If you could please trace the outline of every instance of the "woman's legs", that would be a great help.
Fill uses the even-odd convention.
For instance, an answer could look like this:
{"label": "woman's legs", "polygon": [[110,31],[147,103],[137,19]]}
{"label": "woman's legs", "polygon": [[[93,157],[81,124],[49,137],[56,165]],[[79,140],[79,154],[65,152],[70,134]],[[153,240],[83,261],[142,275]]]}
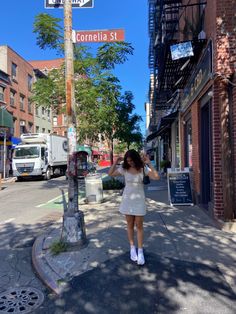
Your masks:
{"label": "woman's legs", "polygon": [[135,216],[135,224],[137,229],[137,233],[138,249],[137,264],[140,265],[144,265],[145,263],[145,261],[143,251],[143,216]]}
{"label": "woman's legs", "polygon": [[142,248],[143,246],[143,216],[135,216],[135,223],[137,230],[137,234],[138,248]]}
{"label": "woman's legs", "polygon": [[136,249],[134,243],[134,225],[135,217],[130,215],[126,215],[127,225],[127,232],[130,245],[130,259],[135,262],[137,261],[137,254]]}
{"label": "woman's legs", "polygon": [[130,245],[133,246],[134,244],[134,228],[135,216],[130,215],[126,215],[127,226],[127,230],[128,238]]}

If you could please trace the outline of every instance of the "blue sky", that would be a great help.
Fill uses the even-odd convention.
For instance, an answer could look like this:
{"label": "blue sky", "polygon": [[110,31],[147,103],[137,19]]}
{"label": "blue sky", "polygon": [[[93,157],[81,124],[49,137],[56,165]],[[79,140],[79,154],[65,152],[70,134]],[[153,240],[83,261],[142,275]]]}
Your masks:
{"label": "blue sky", "polygon": [[[94,0],[94,8],[90,9],[73,9],[73,29],[77,30],[108,29],[121,28],[125,29],[125,40],[131,43],[134,48],[134,55],[129,57],[129,60],[124,64],[117,67],[115,72],[120,80],[124,91],[129,90],[133,92],[134,96],[134,103],[136,107],[136,112],[142,116],[143,120],[140,126],[143,132],[145,129],[145,117],[144,102],[147,101],[149,80],[148,57],[148,46],[149,42],[148,33],[148,0]],[[44,9],[44,0],[1,0],[0,39],[0,45],[8,45],[26,60],[43,60],[57,58],[56,52],[51,50],[40,50],[36,43],[36,36],[32,33],[34,19],[37,14],[44,12],[63,19],[63,9]]]}

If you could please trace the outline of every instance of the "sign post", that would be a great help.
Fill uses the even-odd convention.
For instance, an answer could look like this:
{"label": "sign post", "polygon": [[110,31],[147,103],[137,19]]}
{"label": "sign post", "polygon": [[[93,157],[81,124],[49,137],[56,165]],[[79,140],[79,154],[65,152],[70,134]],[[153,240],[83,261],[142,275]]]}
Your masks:
{"label": "sign post", "polygon": [[66,243],[83,246],[86,241],[84,218],[83,212],[79,210],[78,199],[78,189],[77,166],[76,141],[76,113],[75,106],[74,83],[74,60],[73,53],[72,30],[72,0],[64,0],[64,38],[65,60],[65,77],[66,99],[67,125],[68,129],[67,135],[68,145],[68,205],[64,208],[63,221],[62,238]]}

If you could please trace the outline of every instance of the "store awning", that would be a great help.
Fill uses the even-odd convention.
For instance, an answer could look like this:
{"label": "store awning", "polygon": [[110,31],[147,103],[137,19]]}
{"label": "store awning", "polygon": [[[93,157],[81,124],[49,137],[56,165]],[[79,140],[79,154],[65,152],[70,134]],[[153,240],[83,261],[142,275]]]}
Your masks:
{"label": "store awning", "polygon": [[77,152],[85,152],[90,155],[91,155],[92,152],[90,147],[86,146],[80,145],[77,144],[76,149]]}
{"label": "store awning", "polygon": [[95,155],[102,155],[102,153],[96,150],[92,150],[92,154]]}
{"label": "store awning", "polygon": [[178,115],[178,111],[176,111],[166,116],[162,117],[158,128],[156,131],[149,135],[148,136],[146,140],[148,142],[152,140],[158,136],[159,136],[166,131],[176,119]]}
{"label": "store awning", "polygon": [[13,118],[12,114],[7,111],[7,110],[0,107],[0,127],[14,128],[13,127]]}

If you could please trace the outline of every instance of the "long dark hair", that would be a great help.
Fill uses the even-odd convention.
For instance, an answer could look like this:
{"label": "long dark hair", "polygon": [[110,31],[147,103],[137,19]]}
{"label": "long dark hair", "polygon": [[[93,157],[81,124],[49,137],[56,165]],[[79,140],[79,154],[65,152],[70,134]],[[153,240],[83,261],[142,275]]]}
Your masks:
{"label": "long dark hair", "polygon": [[127,170],[131,167],[130,166],[127,161],[127,158],[130,158],[134,163],[136,170],[139,170],[144,167],[144,164],[139,153],[136,150],[132,149],[126,152],[124,157],[123,168]]}

